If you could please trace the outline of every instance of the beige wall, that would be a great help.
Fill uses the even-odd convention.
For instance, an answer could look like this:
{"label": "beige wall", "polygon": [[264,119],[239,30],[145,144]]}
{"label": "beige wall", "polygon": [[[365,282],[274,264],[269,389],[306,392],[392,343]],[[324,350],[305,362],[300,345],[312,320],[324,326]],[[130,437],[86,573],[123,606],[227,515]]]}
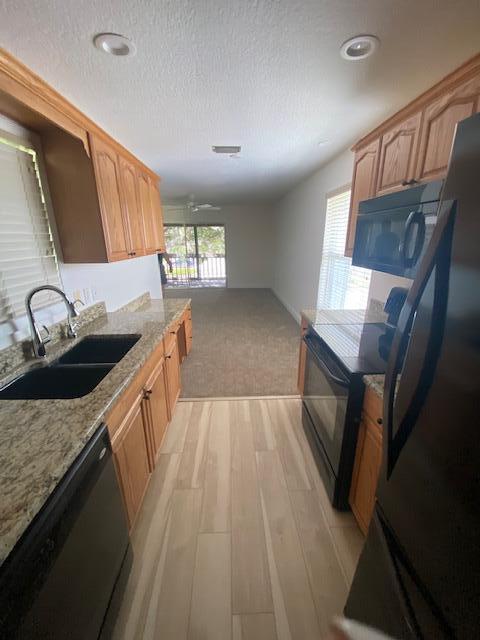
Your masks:
{"label": "beige wall", "polygon": [[348,149],[338,156],[288,193],[274,208],[275,249],[273,265],[274,272],[273,283],[274,292],[297,320],[302,309],[316,307],[317,303],[326,209],[326,198],[328,193],[351,182],[353,167],[353,155]]}
{"label": "beige wall", "polygon": [[273,259],[272,238],[272,213],[270,208],[264,205],[223,205],[220,211],[191,213],[184,207],[164,205],[164,219],[165,223],[172,222],[217,224],[224,224],[226,229],[226,262],[227,282],[228,288],[270,288],[272,284],[272,263]]}

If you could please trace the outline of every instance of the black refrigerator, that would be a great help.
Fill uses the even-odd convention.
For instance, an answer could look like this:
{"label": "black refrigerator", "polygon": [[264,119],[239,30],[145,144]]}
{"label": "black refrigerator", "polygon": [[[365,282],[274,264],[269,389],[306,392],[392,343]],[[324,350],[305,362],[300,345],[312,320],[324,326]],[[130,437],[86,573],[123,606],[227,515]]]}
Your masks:
{"label": "black refrigerator", "polygon": [[401,314],[392,346],[386,374],[384,402],[384,452],[374,514],[345,608],[345,614],[383,631],[394,638],[480,638],[480,118],[479,114],[463,121],[458,125],[447,176],[440,203],[438,222]]}

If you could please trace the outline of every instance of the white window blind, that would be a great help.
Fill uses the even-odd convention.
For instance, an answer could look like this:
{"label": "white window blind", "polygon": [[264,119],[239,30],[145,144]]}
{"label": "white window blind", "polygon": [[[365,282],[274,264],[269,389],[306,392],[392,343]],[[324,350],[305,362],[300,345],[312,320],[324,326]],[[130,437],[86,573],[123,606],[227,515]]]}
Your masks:
{"label": "white window blind", "polygon": [[[16,317],[25,315],[25,297],[30,288],[47,283],[60,287],[60,279],[52,235],[48,220],[44,195],[42,189],[36,151],[26,141],[24,145],[0,133],[0,323],[11,322]],[[33,300],[35,310],[44,307],[58,301],[48,292],[40,292]]]}
{"label": "white window blind", "polygon": [[334,309],[366,309],[371,274],[370,270],[352,266],[351,259],[344,256],[351,190],[346,190],[327,197],[326,217],[319,288],[318,303],[319,307]]}

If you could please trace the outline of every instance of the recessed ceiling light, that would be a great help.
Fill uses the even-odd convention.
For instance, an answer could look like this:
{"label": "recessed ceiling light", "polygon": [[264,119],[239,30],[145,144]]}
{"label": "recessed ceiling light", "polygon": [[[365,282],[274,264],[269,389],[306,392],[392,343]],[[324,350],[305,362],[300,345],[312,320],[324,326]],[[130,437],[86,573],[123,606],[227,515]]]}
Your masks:
{"label": "recessed ceiling light", "polygon": [[343,43],[340,49],[340,53],[343,58],[350,61],[354,61],[363,60],[372,55],[378,47],[380,43],[379,39],[375,36],[371,35],[361,35],[351,38]]}
{"label": "recessed ceiling light", "polygon": [[136,46],[130,39],[122,35],[113,33],[100,33],[95,36],[93,40],[95,46],[99,49],[107,53],[117,56],[122,56],[135,55],[136,51]]}
{"label": "recessed ceiling light", "polygon": [[212,146],[212,151],[218,154],[230,154],[228,155],[240,153],[239,152],[241,151],[241,146]]}

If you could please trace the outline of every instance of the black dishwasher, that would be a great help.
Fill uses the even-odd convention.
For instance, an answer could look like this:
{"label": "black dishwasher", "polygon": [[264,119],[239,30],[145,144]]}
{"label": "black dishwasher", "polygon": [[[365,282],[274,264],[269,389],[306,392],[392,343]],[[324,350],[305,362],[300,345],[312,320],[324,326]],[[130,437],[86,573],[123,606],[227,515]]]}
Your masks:
{"label": "black dishwasher", "polygon": [[[0,569],[0,637],[12,639],[47,640],[97,640],[109,627],[113,606],[109,608],[115,588],[119,589],[129,571],[131,558],[127,525],[113,462],[107,429],[103,424],[82,451],[10,554]],[[116,594],[114,601],[120,601]]]}

